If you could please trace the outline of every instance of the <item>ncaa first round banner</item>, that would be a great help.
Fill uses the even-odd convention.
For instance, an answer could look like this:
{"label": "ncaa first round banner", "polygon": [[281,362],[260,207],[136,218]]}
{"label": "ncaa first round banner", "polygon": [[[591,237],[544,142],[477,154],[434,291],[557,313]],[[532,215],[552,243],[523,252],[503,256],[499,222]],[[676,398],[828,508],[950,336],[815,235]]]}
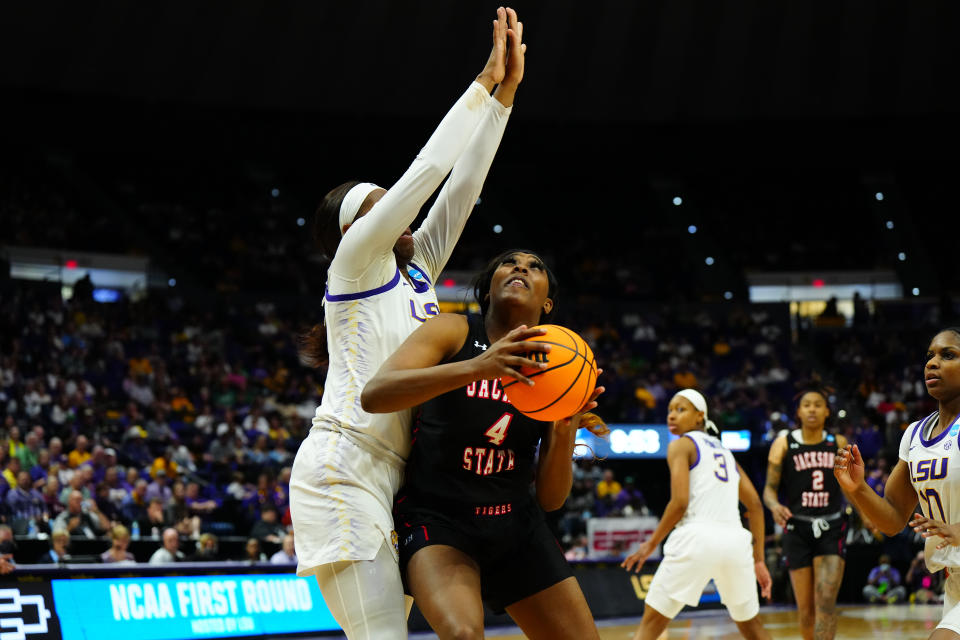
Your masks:
{"label": "ncaa first round banner", "polygon": [[83,579],[58,579],[50,582],[63,640],[87,640],[125,637],[140,640],[181,640],[195,638],[219,638],[262,635],[270,637],[278,634],[327,631],[340,629],[323,601],[316,581],[285,574],[233,575]]}

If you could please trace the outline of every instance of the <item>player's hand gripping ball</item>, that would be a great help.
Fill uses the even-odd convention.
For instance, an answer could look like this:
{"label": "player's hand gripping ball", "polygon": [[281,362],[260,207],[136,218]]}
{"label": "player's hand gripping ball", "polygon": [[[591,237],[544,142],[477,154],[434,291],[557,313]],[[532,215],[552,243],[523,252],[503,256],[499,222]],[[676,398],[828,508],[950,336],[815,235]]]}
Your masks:
{"label": "player's hand gripping ball", "polygon": [[533,386],[521,384],[513,377],[501,377],[501,386],[506,392],[511,403],[520,413],[539,421],[554,421],[573,416],[587,403],[596,386],[597,378],[597,364],[591,349],[579,335],[569,329],[556,325],[547,324],[532,327],[545,330],[546,334],[530,337],[528,341],[551,344],[550,353],[535,351],[529,352],[523,356],[538,362],[544,362],[548,365],[545,369],[521,368],[520,373],[534,382]]}

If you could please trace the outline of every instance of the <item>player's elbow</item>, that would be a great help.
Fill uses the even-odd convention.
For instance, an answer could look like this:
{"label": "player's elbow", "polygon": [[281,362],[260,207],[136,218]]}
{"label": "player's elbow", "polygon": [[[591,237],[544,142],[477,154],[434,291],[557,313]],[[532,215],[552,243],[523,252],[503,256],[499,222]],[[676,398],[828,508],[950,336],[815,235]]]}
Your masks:
{"label": "player's elbow", "polygon": [[364,387],[361,393],[361,406],[364,411],[368,413],[384,413],[389,411],[385,406],[383,395],[379,389],[379,385],[375,384],[375,380],[371,380]]}
{"label": "player's elbow", "polygon": [[537,499],[542,509],[546,512],[550,512],[555,511],[563,507],[567,496],[551,495],[545,495],[539,492],[538,491]]}

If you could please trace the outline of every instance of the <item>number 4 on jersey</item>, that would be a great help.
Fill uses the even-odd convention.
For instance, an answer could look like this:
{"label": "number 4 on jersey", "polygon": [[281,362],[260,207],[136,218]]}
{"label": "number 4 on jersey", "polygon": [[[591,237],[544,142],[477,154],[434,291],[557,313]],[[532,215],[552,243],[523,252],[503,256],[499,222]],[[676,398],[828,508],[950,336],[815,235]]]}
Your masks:
{"label": "number 4 on jersey", "polygon": [[504,413],[502,417],[497,420],[484,434],[489,439],[491,443],[497,446],[500,446],[506,438],[510,423],[514,415],[510,413]]}

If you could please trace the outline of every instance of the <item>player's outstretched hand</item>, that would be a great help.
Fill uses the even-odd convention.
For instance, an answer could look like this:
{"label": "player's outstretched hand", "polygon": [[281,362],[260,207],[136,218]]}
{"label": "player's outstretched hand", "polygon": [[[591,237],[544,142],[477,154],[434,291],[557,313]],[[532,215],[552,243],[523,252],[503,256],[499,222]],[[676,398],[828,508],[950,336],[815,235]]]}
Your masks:
{"label": "player's outstretched hand", "polygon": [[865,467],[858,446],[849,444],[839,450],[835,457],[834,473],[842,490],[846,492],[851,492],[858,488],[864,481]]}
{"label": "player's outstretched hand", "polygon": [[[583,407],[577,413],[572,416],[556,421],[558,427],[568,427],[576,429],[586,425],[581,424],[582,420],[587,413],[598,406],[597,399],[606,389],[602,386],[597,386]],[[599,433],[592,428],[591,431],[598,435],[603,436],[610,431],[603,425],[604,432]],[[604,371],[598,368],[597,377]]]}
{"label": "player's outstretched hand", "polygon": [[915,513],[909,524],[916,532],[921,533],[923,538],[929,538],[934,536],[938,536],[944,539],[936,547],[938,550],[948,546],[960,546],[960,524],[948,524],[928,518],[919,513]]}
{"label": "player's outstretched hand", "polygon": [[549,352],[551,345],[526,339],[545,335],[546,330],[539,328],[529,328],[525,325],[521,325],[494,343],[481,354],[473,359],[475,380],[505,377],[514,378],[532,387],[534,382],[519,372],[522,367],[534,369],[546,369],[547,363],[537,362],[528,356],[535,352]]}
{"label": "player's outstretched hand", "polygon": [[761,595],[769,601],[771,599],[772,589],[772,580],[767,567],[763,561],[757,561],[754,566],[755,570],[756,578],[761,590]]}
{"label": "player's outstretched hand", "polygon": [[647,558],[652,554],[656,547],[651,538],[649,538],[641,544],[638,549],[629,555],[622,561],[621,566],[629,571],[634,570],[635,574],[639,572]]}
{"label": "player's outstretched hand", "polygon": [[506,11],[508,23],[507,33],[508,41],[507,57],[504,82],[515,85],[519,85],[523,78],[525,63],[525,53],[528,46],[522,41],[523,35],[523,23],[519,21],[515,10],[508,7]]}
{"label": "player's outstretched hand", "polygon": [[492,49],[485,66],[476,79],[489,91],[493,90],[494,86],[502,82],[506,73],[507,66],[507,52],[508,26],[507,11],[500,6],[497,10],[497,18],[493,22],[493,40]]}

